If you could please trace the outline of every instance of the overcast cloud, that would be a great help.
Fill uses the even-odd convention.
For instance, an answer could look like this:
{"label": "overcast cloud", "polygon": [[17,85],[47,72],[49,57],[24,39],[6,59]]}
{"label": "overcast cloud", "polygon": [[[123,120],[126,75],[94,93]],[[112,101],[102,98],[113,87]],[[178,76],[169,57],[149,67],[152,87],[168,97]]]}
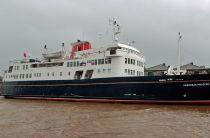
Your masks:
{"label": "overcast cloud", "polygon": [[[8,68],[7,67],[9,60],[15,59],[19,59],[23,57],[23,51],[29,51],[33,57],[41,57],[41,50],[46,43],[48,48],[54,50],[59,49],[62,42],[65,42],[66,48],[70,50],[70,44],[78,39],[83,39],[90,41],[94,47],[99,47],[104,45],[111,41],[110,27],[108,21],[109,17],[116,17],[122,27],[122,31],[120,39],[121,42],[126,43],[130,41],[136,41],[134,46],[140,50],[145,55],[147,67],[164,62],[176,66],[177,60],[177,36],[179,31],[183,34],[182,51],[182,64],[193,62],[196,64],[210,66],[210,8],[210,4],[209,0],[0,0],[0,70]],[[98,35],[101,34],[101,39]]]}

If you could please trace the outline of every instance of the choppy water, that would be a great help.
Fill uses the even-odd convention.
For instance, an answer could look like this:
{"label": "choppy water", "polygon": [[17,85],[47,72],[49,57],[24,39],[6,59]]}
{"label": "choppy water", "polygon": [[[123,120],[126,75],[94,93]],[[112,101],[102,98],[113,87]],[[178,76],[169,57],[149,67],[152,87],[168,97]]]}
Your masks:
{"label": "choppy water", "polygon": [[40,101],[20,100],[16,100],[0,98],[0,137],[38,137],[36,138],[45,137],[79,137],[83,138],[88,137],[102,138],[117,137],[131,137],[129,138],[136,137],[175,137],[210,137],[210,106],[195,106],[149,105],[119,104],[91,103],[79,103]]}

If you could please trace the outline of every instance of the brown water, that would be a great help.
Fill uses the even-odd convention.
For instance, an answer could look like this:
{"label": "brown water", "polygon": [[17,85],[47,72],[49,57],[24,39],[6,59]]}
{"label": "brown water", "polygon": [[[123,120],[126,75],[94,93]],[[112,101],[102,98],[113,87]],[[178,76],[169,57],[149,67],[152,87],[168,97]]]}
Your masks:
{"label": "brown water", "polygon": [[36,138],[45,137],[68,137],[95,138],[126,137],[134,138],[137,137],[168,137],[210,137],[210,106],[195,106],[149,105],[119,104],[91,103],[84,103],[56,102],[44,101],[16,100],[0,98],[0,137],[38,137]]}

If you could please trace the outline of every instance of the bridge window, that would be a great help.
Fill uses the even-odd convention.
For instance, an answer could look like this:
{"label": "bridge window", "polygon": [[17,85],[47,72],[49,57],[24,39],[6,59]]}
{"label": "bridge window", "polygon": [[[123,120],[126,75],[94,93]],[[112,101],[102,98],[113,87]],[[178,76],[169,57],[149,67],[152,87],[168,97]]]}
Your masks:
{"label": "bridge window", "polygon": [[13,68],[13,66],[10,66],[9,69],[8,73],[11,73]]}

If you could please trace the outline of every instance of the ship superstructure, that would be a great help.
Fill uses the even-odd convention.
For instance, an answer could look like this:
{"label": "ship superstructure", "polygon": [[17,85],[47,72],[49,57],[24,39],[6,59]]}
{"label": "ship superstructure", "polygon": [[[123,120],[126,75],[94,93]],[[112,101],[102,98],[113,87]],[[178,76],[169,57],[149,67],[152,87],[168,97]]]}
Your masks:
{"label": "ship superstructure", "polygon": [[39,60],[35,59],[31,59],[26,57],[22,60],[18,60],[10,62],[9,68],[5,75],[4,80],[5,82],[9,81],[13,81],[48,80],[63,80],[86,79],[98,78],[117,77],[142,76],[144,76],[144,71],[145,59],[143,55],[140,51],[133,47],[125,44],[118,43],[116,35],[119,34],[119,26],[114,18],[111,22],[113,23],[113,43],[110,44],[104,47],[98,48],[97,49],[93,48],[90,42],[77,40],[79,41],[72,43],[72,49],[69,55],[63,50],[53,53],[48,52],[45,45],[45,53],[42,54],[43,58]]}
{"label": "ship superstructure", "polygon": [[[28,59],[28,58],[21,60],[17,61],[12,61],[10,64],[9,69],[6,73],[3,81],[7,82],[8,81],[27,81],[34,80],[32,81],[39,80],[63,80],[86,79],[98,78],[115,77],[142,76],[144,76],[144,67],[145,61],[144,57],[137,49],[127,45],[117,43],[115,46],[105,48],[93,49],[90,43],[85,41],[81,41],[74,43],[70,57],[66,57],[63,51],[58,52],[56,53],[52,53],[44,54],[42,60]],[[90,47],[85,47],[87,43]]]}

